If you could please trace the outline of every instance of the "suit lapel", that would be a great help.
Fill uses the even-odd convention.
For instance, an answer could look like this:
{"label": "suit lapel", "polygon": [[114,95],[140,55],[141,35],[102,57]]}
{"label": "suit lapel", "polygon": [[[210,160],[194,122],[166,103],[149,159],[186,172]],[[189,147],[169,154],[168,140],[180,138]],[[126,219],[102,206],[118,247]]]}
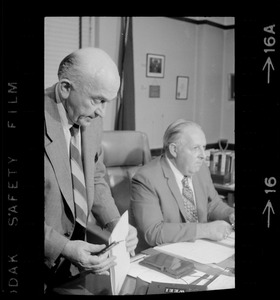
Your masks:
{"label": "suit lapel", "polygon": [[179,209],[185,220],[186,221],[187,221],[186,216],[186,214],[182,198],[182,196],[179,189],[174,175],[165,157],[166,156],[162,156],[160,161],[161,163],[164,175],[167,180],[167,184],[172,194],[178,205]]}
{"label": "suit lapel", "polygon": [[[67,154],[67,147],[65,139],[63,130],[61,125],[59,116],[55,101],[54,100],[54,92],[48,96],[51,96],[45,99],[45,114],[46,126],[45,149],[47,154],[51,162],[55,172],[58,182],[60,188],[63,195],[74,216],[74,203],[72,189],[71,172],[70,167],[69,158]],[[60,141],[65,141],[64,144]]]}
{"label": "suit lapel", "polygon": [[[207,200],[208,200],[205,194],[205,192],[202,188],[202,186],[199,182],[199,178],[198,174],[202,171],[199,171],[193,175],[192,179],[195,196],[196,206],[197,206],[198,220],[203,220],[206,218],[207,220],[207,214],[205,217],[205,213],[207,210]],[[198,200],[199,198],[199,202]]]}

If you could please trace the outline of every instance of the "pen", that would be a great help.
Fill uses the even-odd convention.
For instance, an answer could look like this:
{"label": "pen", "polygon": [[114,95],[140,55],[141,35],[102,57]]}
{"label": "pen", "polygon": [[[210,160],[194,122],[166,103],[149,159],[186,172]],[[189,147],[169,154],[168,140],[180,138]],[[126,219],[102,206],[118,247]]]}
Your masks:
{"label": "pen", "polygon": [[121,242],[125,241],[123,240],[117,242],[115,241],[100,251],[96,253],[93,254],[95,255],[101,255],[105,253],[110,250]]}
{"label": "pen", "polygon": [[131,263],[136,262],[143,259],[148,255],[146,254],[140,254],[135,256],[131,258],[130,257],[130,261]]}

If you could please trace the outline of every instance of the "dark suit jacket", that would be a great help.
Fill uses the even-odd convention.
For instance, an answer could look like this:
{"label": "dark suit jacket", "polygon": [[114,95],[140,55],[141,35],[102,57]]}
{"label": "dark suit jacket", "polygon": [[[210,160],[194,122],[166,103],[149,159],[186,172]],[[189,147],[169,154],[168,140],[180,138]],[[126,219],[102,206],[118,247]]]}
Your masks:
{"label": "dark suit jacket", "polygon": [[[164,243],[184,241],[190,241],[194,239],[196,232],[196,223],[186,223],[186,217],[181,192],[178,186],[174,175],[164,155],[156,158],[149,163],[140,168],[132,180],[132,190],[131,207],[132,221],[136,225],[138,232],[140,251],[145,247],[158,245]],[[198,221],[202,223],[214,220],[221,219],[228,220],[228,216],[235,210],[222,201],[215,189],[207,165],[203,164],[199,171],[192,176],[198,215]]]}
{"label": "dark suit jacket", "polygon": [[[45,263],[48,268],[55,266],[63,248],[72,235],[75,226],[74,205],[69,158],[67,151],[66,143],[57,108],[55,101],[55,86],[47,89],[45,93],[45,171],[44,178],[45,176]],[[89,127],[81,128],[81,133],[82,151],[86,185],[89,207],[91,213],[102,226],[120,216],[112,197],[108,186],[104,179],[105,169],[101,148],[102,128],[102,119],[98,117],[94,119]]]}

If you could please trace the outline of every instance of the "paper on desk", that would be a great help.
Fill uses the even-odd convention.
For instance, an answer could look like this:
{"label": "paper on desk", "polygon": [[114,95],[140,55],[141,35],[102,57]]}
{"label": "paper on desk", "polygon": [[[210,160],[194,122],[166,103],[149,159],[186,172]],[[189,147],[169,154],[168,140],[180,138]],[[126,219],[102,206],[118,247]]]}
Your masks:
{"label": "paper on desk", "polygon": [[235,277],[233,276],[220,275],[211,283],[207,286],[207,289],[210,290],[226,289],[230,289],[235,288]]}
{"label": "paper on desk", "polygon": [[176,283],[185,284],[189,284],[205,274],[205,273],[200,271],[194,270],[194,271],[191,275],[187,275],[181,278],[177,279],[146,267],[139,264],[139,260],[138,262],[131,263],[130,268],[128,274],[129,275],[135,278],[138,277],[143,280],[149,283],[153,281],[160,282]]}
{"label": "paper on desk", "polygon": [[[130,266],[130,255],[127,251],[126,246],[126,242],[122,242],[110,250],[110,256],[115,256],[116,258],[115,262],[118,264],[110,268],[110,275],[112,291],[112,295],[118,295],[126,277]],[[128,223],[128,211],[123,213],[123,214],[117,224],[114,228],[109,239],[109,243],[116,241],[121,241],[126,239],[129,230]]]}
{"label": "paper on desk", "polygon": [[217,242],[218,244],[225,245],[230,247],[234,247],[235,243],[235,233],[233,230],[230,235],[225,239],[221,240],[222,241]]}
{"label": "paper on desk", "polygon": [[[227,240],[222,240],[221,242],[217,243],[207,240],[200,239],[193,242],[184,242],[174,243],[166,245],[161,246],[157,246],[153,249],[159,250],[158,251],[173,255],[184,259],[188,259],[205,264],[214,263],[218,263],[228,258],[234,254],[234,246],[225,245],[221,244]],[[235,238],[229,237],[227,239],[233,239]]]}

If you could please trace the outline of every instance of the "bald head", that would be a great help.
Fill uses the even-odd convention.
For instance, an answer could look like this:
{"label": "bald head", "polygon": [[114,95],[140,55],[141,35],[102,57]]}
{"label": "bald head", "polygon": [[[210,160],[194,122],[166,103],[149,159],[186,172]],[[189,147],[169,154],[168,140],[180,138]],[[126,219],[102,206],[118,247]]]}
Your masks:
{"label": "bald head", "polygon": [[105,93],[107,98],[110,99],[114,98],[117,94],[120,84],[120,79],[117,67],[113,60],[106,52],[101,49],[97,48],[88,47],[79,49],[64,58],[59,67],[58,74],[58,80],[67,79],[83,87],[84,89],[97,90],[103,93]]}

